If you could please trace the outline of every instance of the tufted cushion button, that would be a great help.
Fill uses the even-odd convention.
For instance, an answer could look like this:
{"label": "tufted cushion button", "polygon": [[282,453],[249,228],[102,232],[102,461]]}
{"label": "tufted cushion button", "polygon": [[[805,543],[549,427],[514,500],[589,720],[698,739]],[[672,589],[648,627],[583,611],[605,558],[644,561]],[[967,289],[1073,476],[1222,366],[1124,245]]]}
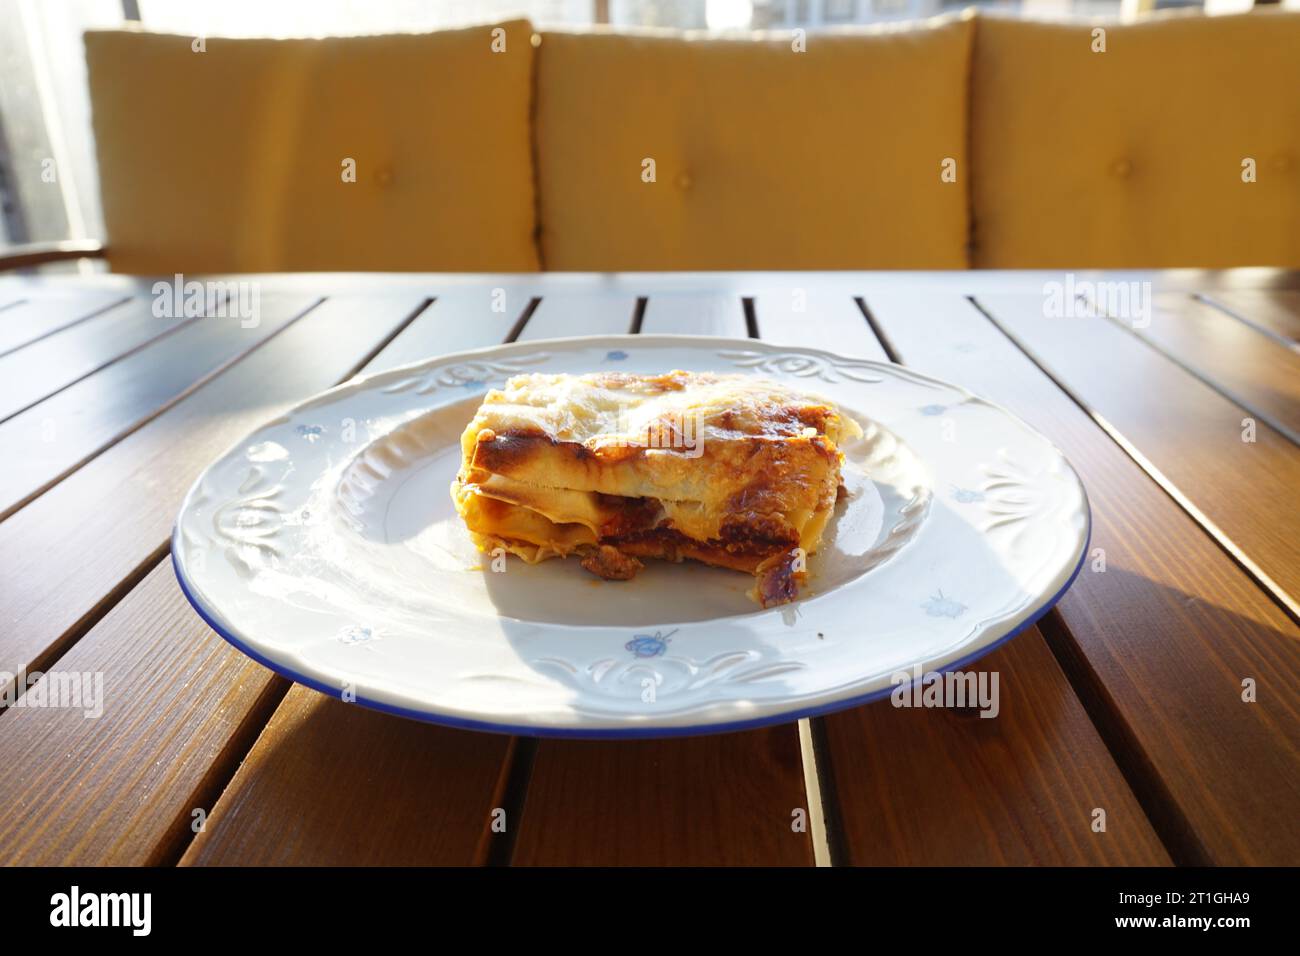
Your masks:
{"label": "tufted cushion button", "polygon": [[1111,173],[1118,178],[1127,178],[1132,172],[1132,162],[1124,157],[1115,161],[1111,166]]}
{"label": "tufted cushion button", "polygon": [[377,185],[382,188],[386,188],[392,184],[394,180],[394,175],[390,166],[379,166],[374,173],[374,180]]}
{"label": "tufted cushion button", "polygon": [[676,178],[676,185],[684,191],[692,189],[693,180],[689,172],[683,170]]}

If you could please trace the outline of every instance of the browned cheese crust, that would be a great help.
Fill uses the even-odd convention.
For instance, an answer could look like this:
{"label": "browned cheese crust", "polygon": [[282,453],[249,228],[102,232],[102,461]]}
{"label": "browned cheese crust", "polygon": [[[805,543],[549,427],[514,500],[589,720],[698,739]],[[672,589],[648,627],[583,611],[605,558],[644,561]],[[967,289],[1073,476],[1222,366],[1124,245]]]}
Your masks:
{"label": "browned cheese crust", "polygon": [[516,376],[488,395],[462,437],[463,464],[451,490],[458,509],[481,549],[501,547],[532,562],[577,553],[585,568],[609,580],[627,580],[642,566],[636,558],[690,559],[757,575],[756,598],[765,606],[794,599],[804,574],[799,558],[815,551],[840,488],[841,441],[861,435],[859,427],[825,400],[752,376],[675,371],[653,377],[622,374]]}

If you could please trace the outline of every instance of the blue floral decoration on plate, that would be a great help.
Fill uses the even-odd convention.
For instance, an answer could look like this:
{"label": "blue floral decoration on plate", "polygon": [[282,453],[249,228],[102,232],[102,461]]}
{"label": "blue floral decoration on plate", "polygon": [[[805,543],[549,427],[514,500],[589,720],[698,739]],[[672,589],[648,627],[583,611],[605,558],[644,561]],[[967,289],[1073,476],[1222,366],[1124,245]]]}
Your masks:
{"label": "blue floral decoration on plate", "polygon": [[955,619],[967,610],[967,606],[950,598],[945,597],[941,589],[934,595],[925,602],[921,606],[930,617],[945,617]]}
{"label": "blue floral decoration on plate", "polygon": [[623,646],[629,651],[637,658],[651,658],[661,656],[666,652],[667,646],[676,630],[672,630],[666,636],[660,631],[656,631],[653,635],[637,634]]}
{"label": "blue floral decoration on plate", "polygon": [[620,350],[614,350],[607,352],[605,358],[606,361],[625,361],[629,356],[627,352]]}
{"label": "blue floral decoration on plate", "polygon": [[345,645],[360,645],[367,644],[379,639],[370,628],[357,625],[353,625],[343,629],[338,636],[338,640]]}

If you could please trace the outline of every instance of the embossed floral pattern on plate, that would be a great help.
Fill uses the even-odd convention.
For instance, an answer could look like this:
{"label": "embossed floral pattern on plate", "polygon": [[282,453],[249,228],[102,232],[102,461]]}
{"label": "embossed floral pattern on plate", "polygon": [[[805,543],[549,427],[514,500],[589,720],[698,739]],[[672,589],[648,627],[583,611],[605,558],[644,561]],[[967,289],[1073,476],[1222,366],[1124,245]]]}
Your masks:
{"label": "embossed floral pattern on plate", "polygon": [[[1090,530],[1087,503],[1076,476],[1052,444],[1003,410],[960,389],[890,364],[753,341],[667,336],[606,336],[513,345],[444,357],[349,383],[312,399],[263,426],[207,468],[188,495],[177,520],[174,563],[187,596],[227,640],[293,678],[330,694],[350,686],[359,703],[448,724],[536,734],[631,736],[706,732],[788,720],[887,695],[898,671],[941,669],[984,652],[1040,615],[1073,579]],[[716,569],[656,564],[644,582],[602,583],[564,562],[495,564],[473,550],[452,511],[447,488],[458,461],[458,437],[484,391],[521,372],[584,372],[613,364],[621,371],[731,370],[789,381],[833,399],[865,426],[864,444],[847,452],[856,489],[837,514],[804,596],[792,605],[762,611],[747,601],[745,577]]]}

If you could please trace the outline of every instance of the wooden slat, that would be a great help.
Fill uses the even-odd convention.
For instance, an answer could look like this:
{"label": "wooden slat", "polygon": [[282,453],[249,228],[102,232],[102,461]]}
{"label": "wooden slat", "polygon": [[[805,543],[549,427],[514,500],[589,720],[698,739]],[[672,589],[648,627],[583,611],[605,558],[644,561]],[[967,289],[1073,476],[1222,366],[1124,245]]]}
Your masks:
{"label": "wooden slat", "polygon": [[313,303],[307,297],[295,296],[272,308],[272,297],[264,298],[261,321],[255,328],[243,328],[236,318],[211,318],[190,324],[82,380],[0,424],[0,449],[22,449],[22,453],[9,456],[8,467],[0,471],[0,520],[65,473],[132,430],[281,329]]}
{"label": "wooden slat", "polygon": [[298,686],[289,691],[218,804],[204,831],[198,835],[181,860],[182,865],[409,865],[481,862],[510,738],[458,731],[385,715]]}
{"label": "wooden slat", "polygon": [[[0,845],[14,845],[26,862],[99,864],[172,862],[189,842],[193,809],[210,810],[221,788],[289,684],[228,646],[202,623],[177,588],[163,542],[183,492],[199,470],[249,427],[346,375],[421,305],[417,297],[330,300],[73,476],[97,476],[108,496],[100,499],[88,490],[63,498],[64,482],[0,527],[5,547],[54,523],[64,528],[71,549],[108,551],[107,562],[85,569],[74,563],[56,571],[43,563],[29,569],[48,585],[28,587],[36,604],[58,600],[60,585],[74,615],[89,601],[132,583],[134,562],[142,561],[146,576],[69,650],[49,663],[54,671],[103,673],[106,711],[98,720],[69,719],[67,710],[14,706],[0,716],[0,752],[21,755],[28,772],[17,776],[23,799],[7,800],[0,816]],[[32,656],[42,638],[17,630],[0,644],[5,660]],[[2,601],[7,614],[22,615],[21,594],[6,581]],[[43,517],[15,540],[5,536],[30,514]],[[95,513],[110,510],[115,533],[106,534]],[[157,474],[160,458],[179,475]],[[148,491],[135,495],[122,489],[147,485]],[[260,403],[245,403],[256,392]]]}
{"label": "wooden slat", "polygon": [[[504,785],[500,753],[457,770],[453,779],[468,781],[464,792],[447,801],[448,777],[426,766],[431,751],[452,762],[467,759],[472,749],[495,739],[479,735],[462,735],[366,712],[298,688],[285,699],[283,716],[248,759],[257,769],[237,777],[204,834],[191,849],[187,862],[255,860],[269,862],[323,862],[385,859],[422,862],[483,859],[486,852],[486,808],[500,804]],[[160,694],[162,714],[151,715],[139,710],[139,721],[159,721],[148,732],[159,733],[159,743],[123,751],[122,763],[110,769],[101,762],[94,778],[86,780],[94,799],[86,800],[84,816],[68,810],[79,805],[64,776],[57,779],[44,772],[37,793],[21,789],[27,815],[13,832],[22,833],[41,823],[42,810],[49,805],[48,854],[26,848],[24,859],[54,862],[108,859],[125,862],[165,860],[187,836],[188,812],[193,805],[207,805],[255,727],[259,707],[268,707],[280,682],[224,647],[196,621],[173,592],[164,607],[149,588],[168,583],[165,565],[151,573],[144,583],[74,646],[67,659],[86,669],[102,668],[107,675],[119,674],[133,686],[151,686],[175,673],[178,649],[193,650],[192,673],[200,675],[223,666],[217,656],[209,657],[201,636],[190,642],[180,633],[168,658],[164,631],[183,629],[182,621],[189,621],[213,646],[268,682],[264,691],[246,698],[229,696],[234,706],[213,712],[213,694],[231,690],[219,680],[188,682],[204,689],[187,698],[183,683],[176,695]],[[0,754],[69,753],[71,762],[111,759],[107,737],[121,738],[139,723],[125,711],[122,724],[112,724],[112,735],[91,730],[82,738],[62,723],[40,724],[44,711],[14,709],[0,718],[6,728],[44,726],[48,730],[15,732],[12,751],[7,740],[0,741]],[[582,755],[560,752],[554,764],[544,764],[529,793],[529,816],[553,805],[549,801],[533,805],[534,793],[571,793],[582,779],[567,768],[585,766]],[[690,774],[707,754],[707,746],[692,754],[688,748],[656,752],[660,744],[699,744],[694,741],[655,742],[643,755]],[[311,811],[321,788],[339,788],[338,780],[373,780],[382,793],[361,804],[344,791],[319,800],[322,812]],[[432,354],[442,345],[402,340],[424,322],[422,316],[382,354],[406,362]],[[653,832],[625,851],[627,857],[648,860],[672,854],[682,858],[689,848],[653,845],[663,835]],[[30,547],[37,537],[6,538],[5,528],[62,488],[62,484],[0,526],[0,553],[12,554],[11,545]],[[1264,778],[1265,793],[1283,807],[1295,805],[1295,792],[1279,790],[1276,776]],[[747,822],[732,833],[751,834],[766,824],[769,815],[761,808],[745,808]],[[176,779],[137,774],[150,757],[161,764],[177,764]],[[531,833],[526,818],[516,859],[529,860],[529,838],[545,843],[544,834]],[[1022,825],[1018,813],[1000,808],[988,816],[997,824],[1013,827]],[[635,815],[626,815],[605,829],[614,840],[637,824]],[[97,649],[123,648],[121,659],[111,656],[72,658],[77,652]],[[161,730],[180,720],[177,751],[169,750]],[[0,611],[7,623],[13,619],[8,582],[0,590]],[[1056,799],[1055,792],[1040,781],[1029,781],[1022,789]],[[11,823],[0,806],[0,845],[7,845]],[[445,336],[462,334],[463,323],[448,322],[445,326],[430,325]],[[395,819],[371,812],[377,801],[397,808]],[[677,793],[671,793],[655,801],[654,807],[680,807]],[[244,380],[242,393],[260,396],[266,384]],[[646,784],[647,771],[637,778],[624,767],[611,776]],[[119,559],[122,552],[101,527],[86,539],[108,540]],[[442,315],[450,320],[449,299],[443,298],[426,315],[431,319],[442,306]],[[1106,623],[1123,633],[1121,612],[1106,612]],[[412,780],[412,786],[382,790],[392,777]],[[708,840],[705,828],[692,821],[682,827],[694,827],[695,841]],[[212,723],[205,726],[189,715],[194,704]],[[43,565],[32,572],[35,579],[50,578],[50,566]],[[266,351],[299,329],[293,326],[259,352]],[[1272,710],[1272,714],[1294,726],[1295,714]],[[1294,687],[1294,672],[1290,684],[1279,684],[1275,672],[1266,675],[1271,686]],[[1042,772],[1030,764],[1010,762],[1027,774]],[[434,833],[411,835],[411,826],[427,825]],[[263,379],[280,373],[281,369],[265,366],[261,372]],[[774,789],[788,789],[789,776],[781,774]],[[104,781],[123,780],[122,789],[102,788]],[[415,793],[424,799],[423,815],[415,811]],[[573,821],[559,816],[549,824],[569,827]],[[116,446],[86,467],[93,468],[115,452]],[[337,343],[342,337],[331,327],[324,337]],[[173,409],[136,434],[142,434],[177,410]],[[429,793],[438,793],[438,807],[429,810]],[[411,846],[399,845],[393,834],[408,836]],[[751,735],[733,735],[715,739],[718,744]],[[611,854],[588,854],[591,862],[601,862]],[[148,801],[153,793],[168,795],[153,806]],[[1005,664],[1004,679],[1010,687],[1012,664]],[[1108,809],[1112,835],[1116,834],[1115,813]],[[539,860],[561,851],[543,847]],[[691,857],[720,859],[719,854],[704,852]],[[651,830],[665,830],[670,824],[657,820]],[[1017,649],[1032,636],[1026,633],[1010,649]],[[227,681],[242,680],[236,671],[227,671]],[[752,766],[743,757],[730,767]],[[383,850],[367,857],[368,844]],[[727,843],[733,859],[744,855]],[[192,417],[188,424],[198,428],[202,417]],[[8,806],[8,791],[0,784],[0,792]],[[467,834],[477,838],[472,854]],[[235,373],[233,368],[206,388]],[[782,821],[788,833],[789,806]],[[762,299],[756,309],[762,327]],[[131,800],[144,801],[134,813]],[[650,783],[659,787],[664,781],[651,777]],[[0,636],[0,648],[6,644],[8,633]],[[255,360],[256,352],[235,369]],[[159,626],[152,632],[147,625],[155,620]],[[134,644],[131,637],[139,635],[144,643]],[[979,724],[1001,723],[971,718]],[[155,677],[147,676],[152,660]],[[770,847],[760,855],[772,858]],[[549,743],[538,749],[540,759]],[[66,562],[71,552],[59,552]],[[606,745],[576,745],[596,749]],[[964,348],[974,343],[958,340]],[[293,810],[306,821],[296,821]],[[400,733],[395,727],[414,728]],[[505,320],[513,329],[516,319]],[[763,763],[758,773],[770,770]]]}
{"label": "wooden slat", "polygon": [[[1089,492],[1094,524],[1089,563],[1048,620],[1064,624],[1051,635],[1053,650],[1115,755],[1175,862],[1227,864],[1286,863],[1300,857],[1300,833],[1289,822],[1300,799],[1300,705],[1293,690],[1300,682],[1300,633],[1292,620],[1066,395],[966,299],[917,291],[907,295],[866,294],[867,305],[897,353],[918,370],[960,383],[1018,414],[1062,448]],[[1243,702],[1243,680],[1254,680],[1259,701]]]}
{"label": "wooden slat", "polygon": [[151,341],[198,320],[194,318],[158,318],[151,313],[151,302],[146,299],[132,299],[87,322],[71,326],[0,358],[0,422],[46,397],[94,372]]}
{"label": "wooden slat", "polygon": [[1222,310],[1227,314],[1265,333],[1273,336],[1293,349],[1300,350],[1300,291],[1288,290],[1251,291],[1243,290],[1234,291],[1224,290],[1198,294],[1202,300]]}
{"label": "wooden slat", "polygon": [[832,352],[883,361],[889,360],[870,331],[863,313],[849,290],[829,291],[812,283],[804,283],[786,288],[764,289],[754,297],[754,310],[759,337],[770,343],[823,349]]}
{"label": "wooden slat", "polygon": [[6,623],[0,638],[0,670],[14,673],[59,652],[163,554],[181,498],[203,468],[236,439],[291,404],[344,378],[376,345],[402,325],[423,302],[415,296],[395,298],[330,299],[234,367],[104,453],[0,524],[0,554],[22,556],[0,580],[0,619]]}
{"label": "wooden slat", "polygon": [[[187,864],[263,863],[296,864],[380,862],[469,864],[485,862],[492,847],[491,811],[500,805],[511,752],[509,738],[452,730],[372,712],[296,686],[280,705],[214,809],[205,830],[182,859]],[[528,313],[528,295],[509,296],[518,312],[495,313],[486,286],[439,294],[432,305],[365,367],[366,375],[448,352],[501,342]],[[338,780],[362,781],[370,786],[339,788]],[[507,818],[506,840],[517,823]],[[366,810],[381,805],[381,814]]]}
{"label": "wooden slat", "polygon": [[[509,338],[532,311],[532,298],[524,287],[515,283],[496,286],[471,286],[436,292],[432,303],[418,324],[409,333],[398,337],[365,368],[365,375],[447,354],[497,345]],[[506,311],[498,311],[503,302]]]}
{"label": "wooden slat", "polygon": [[631,294],[615,293],[601,293],[598,289],[590,292],[558,292],[545,294],[518,339],[523,340],[588,335],[624,334],[630,332],[638,307],[638,299]]}
{"label": "wooden slat", "polygon": [[1238,321],[1209,304],[1185,294],[1155,294],[1148,324],[1117,316],[1115,320],[1256,417],[1267,422],[1296,444],[1300,444],[1300,354]]}
{"label": "wooden slat", "polygon": [[100,290],[87,290],[71,294],[35,295],[3,308],[0,318],[0,356],[59,330],[98,315],[104,311],[126,301],[128,297],[116,292]]}
{"label": "wooden slat", "polygon": [[680,739],[632,741],[540,741],[513,862],[522,865],[809,865],[814,861],[808,834],[794,830],[795,810],[807,812],[798,736],[793,724],[743,733]]}
{"label": "wooden slat", "polygon": [[646,304],[640,331],[647,334],[662,333],[705,335],[743,338],[748,334],[742,299],[739,295],[720,294],[665,293],[650,296]]}
{"label": "wooden slat", "polygon": [[54,666],[62,675],[100,674],[104,696],[102,716],[88,720],[80,709],[13,706],[0,718],[0,756],[23,772],[0,774],[0,841],[7,865],[154,865],[174,862],[191,837],[194,810],[209,811],[222,779],[220,770],[239,760],[288,684],[220,640],[179,596],[170,562],[163,561]]}
{"label": "wooden slat", "polygon": [[[810,810],[803,777],[797,728],[793,722],[779,727],[721,736],[641,741],[589,742],[544,738],[537,746],[513,862],[531,864],[740,864],[753,863],[812,864],[813,848],[807,824],[799,833],[792,829],[794,809]],[[745,335],[744,314],[739,296],[651,295],[644,318],[656,315],[676,333]],[[654,324],[642,326],[642,332],[667,330]]]}
{"label": "wooden slat", "polygon": [[[844,863],[879,865],[914,863],[955,865],[1121,863],[1168,864],[1168,856],[1036,627],[967,670],[998,672],[1003,709],[995,719],[935,710],[894,709],[888,701],[831,715],[814,722],[824,743],[822,776],[830,793],[828,815]],[[804,300],[783,290],[760,293],[754,303],[759,333],[767,340],[771,329],[784,343],[816,345],[840,353],[888,362],[888,356],[868,324],[857,301],[845,291],[830,293],[814,288]],[[1106,807],[1110,823],[1106,836],[1091,833],[1092,808]]]}
{"label": "wooden slat", "polygon": [[[847,864],[865,865],[1169,865],[1169,856],[1036,627],[963,670],[998,675],[999,712],[995,718],[982,718],[976,710],[896,708],[887,700],[824,718],[826,750]],[[1097,808],[1105,811],[1105,832],[1092,830]]]}
{"label": "wooden slat", "polygon": [[[140,740],[139,746],[114,750],[97,765],[91,784],[103,798],[85,810],[75,801],[62,802],[53,782],[25,812],[42,814],[42,825],[81,840],[69,849],[70,836],[33,849],[33,859],[87,862],[149,862],[174,858],[191,835],[187,827],[194,807],[209,810],[232,765],[246,750],[266,708],[274,705],[285,683],[231,649],[205,628],[177,591],[167,568],[161,593],[153,591],[155,571],[56,665],[109,672],[133,688],[150,680],[145,666],[157,660],[160,668],[183,650],[225,668],[219,681],[178,682],[166,711],[129,714]],[[384,833],[364,840],[388,862],[416,859],[427,862],[441,854],[463,861],[485,852],[480,842],[504,760],[504,739],[495,752],[481,735],[461,735],[352,708],[330,711],[331,699],[301,688],[291,693],[265,733],[282,745],[287,732],[298,752],[335,748],[334,759],[307,762],[308,768],[325,775],[307,783],[299,779],[297,762],[280,760],[264,747],[250,755],[249,768],[230,790],[239,797],[234,809],[227,803],[212,822],[230,824],[208,830],[186,860],[208,863],[230,852],[268,862],[288,853],[297,863],[326,859],[363,860],[355,842],[303,837],[319,825],[358,831],[347,801],[332,806],[342,814],[301,820],[302,800],[278,804],[289,813],[246,812],[266,786],[283,798],[283,787],[306,786],[302,793],[317,795],[335,787],[337,769],[353,759],[355,779],[366,779],[368,760],[415,760],[425,775],[416,786],[402,789],[412,799],[412,827],[433,826],[427,841],[394,834],[384,814],[369,817]],[[446,312],[452,295],[425,312],[365,368],[368,373],[436,353],[463,318]],[[104,745],[103,733],[70,734],[67,726],[42,720],[43,711],[14,710],[28,722],[12,724],[14,752],[91,753]],[[443,816],[431,822],[430,796],[439,794],[445,812],[472,806],[476,827],[459,836]],[[178,641],[172,628],[145,633],[140,642],[122,630],[150,616],[191,622]],[[142,793],[141,763],[178,767],[175,778]],[[206,722],[196,721],[188,735],[167,735],[168,722],[182,709],[210,715]],[[257,689],[222,707],[213,692],[230,681]],[[208,749],[210,759],[184,759],[185,749],[197,737]],[[360,299],[355,310],[373,322],[386,311]],[[17,835],[37,825],[29,815],[18,815],[8,824]],[[260,828],[252,843],[262,854],[250,854],[245,824]],[[487,330],[494,320],[475,314],[473,327]],[[414,776],[405,767],[390,778],[405,782]],[[476,779],[491,783],[486,797],[475,789]],[[315,330],[323,343],[331,341],[330,328]],[[390,843],[395,838],[414,857],[404,856]],[[323,812],[327,803],[316,798],[312,803]],[[463,339],[459,345],[483,344]]]}
{"label": "wooden slat", "polygon": [[1296,543],[1300,538],[1300,509],[1283,507],[1300,485],[1300,449],[1260,419],[1256,423],[1254,443],[1243,441],[1244,419],[1250,414],[1155,350],[1141,346],[1129,333],[1107,319],[1086,315],[1056,319],[1044,318],[1041,296],[981,296],[978,303],[1086,407],[1130,447],[1149,471],[1202,516],[1203,523],[1300,617],[1300,562]]}

